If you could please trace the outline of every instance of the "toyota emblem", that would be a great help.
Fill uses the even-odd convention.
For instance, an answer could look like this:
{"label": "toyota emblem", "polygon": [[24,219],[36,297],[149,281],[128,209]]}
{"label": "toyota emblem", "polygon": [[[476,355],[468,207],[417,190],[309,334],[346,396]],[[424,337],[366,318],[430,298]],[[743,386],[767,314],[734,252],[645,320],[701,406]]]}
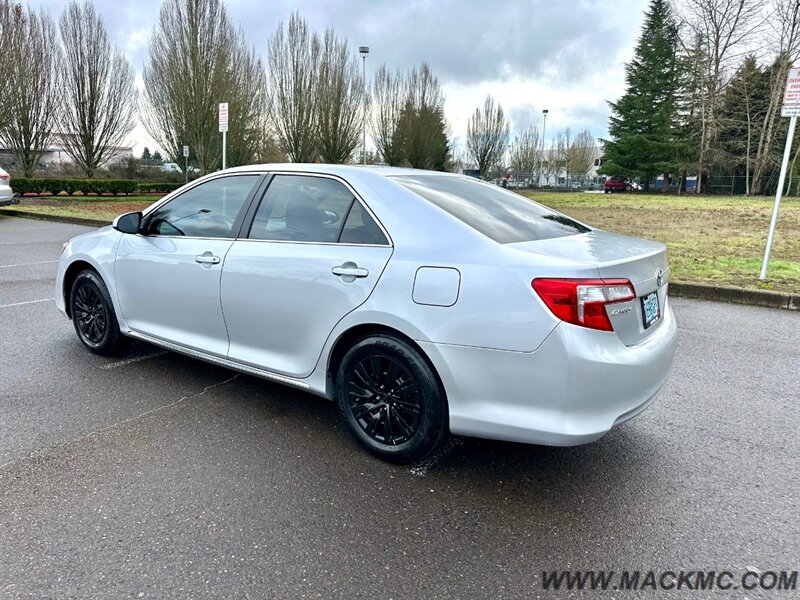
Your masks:
{"label": "toyota emblem", "polygon": [[658,268],[656,272],[656,276],[657,286],[660,287],[663,285],[664,281],[664,273],[662,269]]}

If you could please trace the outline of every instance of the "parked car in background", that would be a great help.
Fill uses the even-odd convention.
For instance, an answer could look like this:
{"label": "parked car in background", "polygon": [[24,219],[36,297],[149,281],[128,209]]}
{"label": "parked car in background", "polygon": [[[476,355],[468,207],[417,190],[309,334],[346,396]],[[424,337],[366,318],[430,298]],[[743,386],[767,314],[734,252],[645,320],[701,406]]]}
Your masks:
{"label": "parked car in background", "polygon": [[347,428],[363,447],[384,459],[399,463],[420,460],[441,446],[448,433],[550,445],[575,445],[590,442],[649,407],[666,382],[675,351],[676,325],[667,296],[669,269],[664,244],[600,231],[503,188],[465,176],[397,168],[330,165],[278,164],[234,168],[208,175],[170,194],[144,210],[119,216],[112,225],[70,240],[59,259],[55,291],[56,306],[72,320],[79,340],[92,353],[112,354],[126,336],[335,400]]}
{"label": "parked car in background", "polygon": [[13,192],[10,183],[11,179],[9,173],[0,167],[0,206],[5,206],[13,203]]}
{"label": "parked car in background", "polygon": [[181,173],[182,171],[181,167],[176,163],[172,162],[168,162],[161,165],[161,169],[163,172],[174,173]]}
{"label": "parked car in background", "polygon": [[626,178],[617,176],[612,176],[607,179],[604,183],[604,193],[623,192],[629,189],[628,184]]}

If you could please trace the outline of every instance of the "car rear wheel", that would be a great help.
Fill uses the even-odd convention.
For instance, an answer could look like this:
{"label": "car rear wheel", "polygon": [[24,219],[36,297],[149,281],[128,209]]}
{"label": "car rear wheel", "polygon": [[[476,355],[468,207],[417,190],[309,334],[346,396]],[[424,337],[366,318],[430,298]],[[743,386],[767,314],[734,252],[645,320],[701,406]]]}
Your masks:
{"label": "car rear wheel", "polygon": [[87,349],[94,353],[102,355],[110,355],[115,354],[121,349],[124,339],[120,331],[107,288],[99,275],[91,270],[85,270],[78,274],[73,283],[70,295],[70,313],[78,337]]}
{"label": "car rear wheel", "polygon": [[411,344],[391,335],[377,334],[359,340],[343,357],[336,378],[337,401],[339,409],[351,433],[362,446],[382,459],[399,464],[422,460],[441,446],[448,432],[446,400],[440,384],[428,363]]}

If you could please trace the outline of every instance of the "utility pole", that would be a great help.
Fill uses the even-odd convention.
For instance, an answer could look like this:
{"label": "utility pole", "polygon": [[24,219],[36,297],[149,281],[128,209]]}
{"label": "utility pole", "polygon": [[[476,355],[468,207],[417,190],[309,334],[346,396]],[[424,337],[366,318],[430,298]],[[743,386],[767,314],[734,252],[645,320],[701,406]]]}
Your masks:
{"label": "utility pole", "polygon": [[546,120],[549,109],[542,109],[543,121],[542,138],[541,142],[542,146],[542,151],[540,159],[540,163],[539,184],[540,188],[543,187],[542,182],[543,173],[543,169],[546,147],[545,140],[546,124]]}

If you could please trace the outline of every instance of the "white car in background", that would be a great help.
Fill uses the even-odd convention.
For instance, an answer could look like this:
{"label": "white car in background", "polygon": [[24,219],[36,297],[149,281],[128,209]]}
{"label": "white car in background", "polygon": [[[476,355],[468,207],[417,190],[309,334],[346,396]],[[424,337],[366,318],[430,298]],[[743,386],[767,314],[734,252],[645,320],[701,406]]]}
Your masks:
{"label": "white car in background", "polygon": [[13,203],[13,192],[10,183],[10,174],[0,167],[0,206],[5,206]]}

